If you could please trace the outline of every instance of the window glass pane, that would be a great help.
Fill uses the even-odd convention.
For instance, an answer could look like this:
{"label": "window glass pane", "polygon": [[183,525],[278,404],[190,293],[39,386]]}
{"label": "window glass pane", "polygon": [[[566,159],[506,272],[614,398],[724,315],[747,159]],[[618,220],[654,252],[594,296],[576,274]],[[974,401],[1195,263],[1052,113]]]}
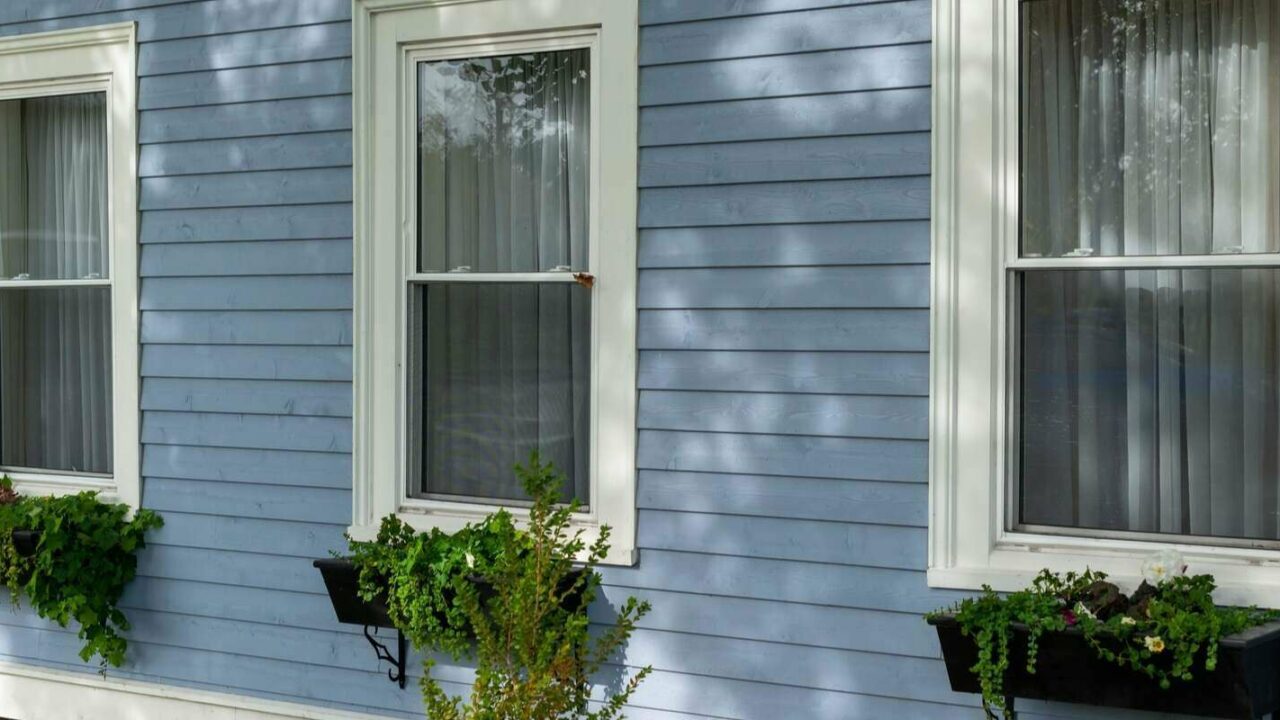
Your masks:
{"label": "window glass pane", "polygon": [[112,434],[111,313],[109,288],[0,290],[0,466],[73,472],[110,473],[112,469]]}
{"label": "window glass pane", "polygon": [[561,266],[586,271],[589,206],[590,79],[589,49],[419,63],[418,157],[420,272],[443,272],[465,267],[475,272],[542,272]]}
{"label": "window glass pane", "polygon": [[104,93],[88,93],[0,102],[0,279],[74,279],[106,277],[108,271],[107,252],[107,125]]}
{"label": "window glass pane", "polygon": [[1276,232],[1277,98],[1280,4],[1270,0],[1037,0],[1022,3],[1022,250],[1026,257],[1218,254],[1274,252],[1280,250]]}
{"label": "window glass pane", "polygon": [[415,495],[431,494],[489,500],[526,500],[515,478],[512,466],[526,462],[534,449],[568,477],[563,496],[588,502],[590,335],[590,291],[571,283],[448,283],[414,287],[411,338],[411,406],[414,410],[418,479]]}
{"label": "window glass pane", "polygon": [[1280,269],[1234,269],[1051,271],[1024,274],[1021,305],[1020,515],[1025,524],[1239,538],[1280,538],[1280,278]]}

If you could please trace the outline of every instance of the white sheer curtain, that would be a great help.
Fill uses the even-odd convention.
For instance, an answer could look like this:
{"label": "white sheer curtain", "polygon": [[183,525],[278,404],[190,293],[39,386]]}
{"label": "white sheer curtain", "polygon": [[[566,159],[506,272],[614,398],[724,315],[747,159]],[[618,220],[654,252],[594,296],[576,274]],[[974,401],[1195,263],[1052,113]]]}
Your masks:
{"label": "white sheer curtain", "polygon": [[[1279,274],[1271,269],[1189,269],[1032,272],[1023,275],[1022,519],[1026,523],[1234,537],[1279,537],[1277,408]],[[1277,70],[1275,45],[1280,9],[1273,0],[1041,0],[1025,4],[1023,32],[1023,255],[1032,257],[1234,254],[1276,251]]]}
{"label": "white sheer curtain", "polygon": [[[590,112],[589,52],[585,49],[421,64],[419,72],[419,266],[423,272],[545,273],[558,269],[587,270]],[[421,452],[421,492],[495,499],[522,499],[511,468],[537,450],[570,478],[563,495],[588,501],[590,291],[572,284],[531,282],[518,284],[436,283],[417,288],[413,341]]]}
{"label": "white sheer curtain", "polygon": [[[82,472],[111,472],[112,449],[109,288],[56,288],[0,290],[0,463],[11,466]],[[0,102],[0,275],[6,279],[49,280],[100,278],[107,276],[107,163],[105,98],[99,93]]]}

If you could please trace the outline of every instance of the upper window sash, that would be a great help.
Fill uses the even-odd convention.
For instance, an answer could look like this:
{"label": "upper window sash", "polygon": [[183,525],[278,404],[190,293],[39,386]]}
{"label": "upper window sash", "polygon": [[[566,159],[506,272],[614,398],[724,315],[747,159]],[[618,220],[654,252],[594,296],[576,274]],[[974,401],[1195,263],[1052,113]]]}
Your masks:
{"label": "upper window sash", "polygon": [[537,271],[507,272],[456,272],[452,269],[429,272],[418,270],[423,264],[418,234],[420,225],[418,195],[419,191],[417,167],[406,164],[403,182],[406,192],[404,206],[409,212],[404,223],[415,230],[406,235],[405,257],[412,261],[404,265],[405,279],[412,283],[433,282],[571,282],[573,273],[595,273],[600,249],[597,212],[600,205],[599,171],[601,82],[600,30],[596,28],[574,30],[531,32],[509,37],[463,41],[452,39],[404,44],[404,123],[405,135],[402,140],[407,148],[416,147],[419,104],[418,64],[436,61],[498,57],[530,53],[547,53],[565,50],[588,50],[590,60],[589,131],[587,179],[589,215],[587,267],[568,266],[562,273],[558,268],[541,268]]}

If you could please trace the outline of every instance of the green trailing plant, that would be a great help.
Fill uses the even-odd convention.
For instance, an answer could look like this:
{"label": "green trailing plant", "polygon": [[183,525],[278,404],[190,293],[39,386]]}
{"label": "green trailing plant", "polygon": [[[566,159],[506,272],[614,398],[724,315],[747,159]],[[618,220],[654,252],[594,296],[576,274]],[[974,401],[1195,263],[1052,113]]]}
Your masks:
{"label": "green trailing plant", "polygon": [[418,649],[474,659],[476,674],[469,699],[450,696],[432,673],[433,661],[428,658],[421,684],[428,718],[440,720],[615,720],[651,668],[642,668],[592,705],[592,681],[627,641],[650,605],[628,597],[610,626],[593,631],[586,611],[597,595],[601,576],[594,570],[609,550],[607,526],[589,543],[571,524],[579,503],[560,504],[561,476],[534,455],[528,465],[515,468],[523,488],[532,500],[527,525],[519,529],[510,513],[500,510],[452,535],[436,531],[416,533],[394,518],[384,519],[377,540],[371,543],[351,542],[353,559],[360,572],[360,593],[365,600],[385,602],[392,621]]}
{"label": "green trailing plant", "polygon": [[1201,669],[1210,673],[1216,668],[1219,639],[1280,617],[1277,613],[1253,608],[1224,608],[1213,605],[1214,579],[1209,575],[1186,576],[1161,569],[1152,583],[1145,580],[1132,595],[1124,595],[1103,573],[1087,570],[1059,575],[1043,569],[1028,588],[1001,596],[985,585],[982,594],[930,615],[953,615],[964,635],[972,638],[977,646],[978,661],[971,669],[978,679],[987,716],[995,719],[997,712],[1006,713],[1004,679],[1010,663],[1010,645],[1018,625],[1026,629],[1026,673],[1035,674],[1039,640],[1046,632],[1079,631],[1099,658],[1142,673],[1166,690],[1178,681],[1188,681]]}
{"label": "green trailing plant", "polygon": [[[162,519],[152,511],[140,509],[130,519],[127,505],[103,503],[93,491],[63,496],[24,496],[15,492],[9,477],[0,478],[0,567],[15,605],[24,597],[38,615],[66,627],[73,619],[79,626],[80,658],[87,662],[96,655],[102,665],[121,666],[128,646],[123,634],[130,625],[117,605],[126,585],[136,576],[137,552],[145,546],[145,533],[163,525]],[[39,531],[39,540],[31,557],[20,556],[11,537],[14,530]]]}
{"label": "green trailing plant", "polygon": [[499,555],[504,552],[520,552],[527,539],[516,527],[512,515],[499,511],[450,535],[434,528],[421,534],[392,515],[384,518],[375,542],[350,542],[351,557],[359,572],[359,594],[365,602],[386,603],[389,617],[415,647],[448,653],[456,659],[469,655],[472,648],[473,631],[464,608],[458,604],[456,586],[471,577],[484,577],[490,574]]}

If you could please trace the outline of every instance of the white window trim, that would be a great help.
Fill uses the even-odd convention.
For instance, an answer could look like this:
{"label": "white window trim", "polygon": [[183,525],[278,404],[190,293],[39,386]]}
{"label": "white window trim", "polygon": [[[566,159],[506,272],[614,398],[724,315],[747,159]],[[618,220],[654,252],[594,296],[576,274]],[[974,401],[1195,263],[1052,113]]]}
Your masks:
{"label": "white window trim", "polygon": [[[1156,541],[1037,534],[1008,530],[1006,513],[1007,339],[1006,266],[1017,264],[1018,212],[1019,45],[1018,0],[936,0],[934,18],[932,261],[929,582],[930,586],[976,590],[985,583],[1002,592],[1024,588],[1042,567],[1060,572],[1088,568],[1105,571],[1122,583],[1137,584],[1141,560],[1158,548],[1175,547],[1185,555],[1193,573],[1213,573],[1220,587],[1218,602],[1274,606],[1280,587],[1280,550],[1179,543],[1176,537]],[[1246,258],[1213,256],[1203,264],[1251,262]],[[1190,260],[1184,257],[1143,259],[1152,266]]]}
{"label": "white window trim", "polygon": [[0,286],[31,288],[54,285],[110,286],[112,303],[113,471],[110,475],[61,473],[6,469],[19,491],[35,494],[62,494],[90,490],[99,492],[104,500],[140,506],[140,489],[137,210],[137,126],[136,25],[129,22],[0,38],[0,100],[85,92],[105,92],[108,102],[108,206],[111,237],[108,247],[108,279],[67,282],[0,281]]}
{"label": "white window trim", "polygon": [[[636,339],[636,238],[638,115],[638,14],[636,0],[546,0],[532,16],[526,0],[353,0],[353,26],[355,237],[354,282],[355,380],[352,538],[371,539],[382,517],[395,514],[418,530],[437,527],[450,533],[492,512],[496,505],[408,498],[404,359],[406,351],[405,262],[413,245],[412,162],[402,150],[413,126],[406,95],[408,60],[429,54],[491,54],[520,46],[546,48],[560,42],[593,49],[592,213],[589,256],[596,283],[592,291],[591,506],[575,523],[590,541],[604,524],[611,527],[609,564],[629,565],[635,563]],[[517,519],[527,518],[527,509],[510,507]]]}

